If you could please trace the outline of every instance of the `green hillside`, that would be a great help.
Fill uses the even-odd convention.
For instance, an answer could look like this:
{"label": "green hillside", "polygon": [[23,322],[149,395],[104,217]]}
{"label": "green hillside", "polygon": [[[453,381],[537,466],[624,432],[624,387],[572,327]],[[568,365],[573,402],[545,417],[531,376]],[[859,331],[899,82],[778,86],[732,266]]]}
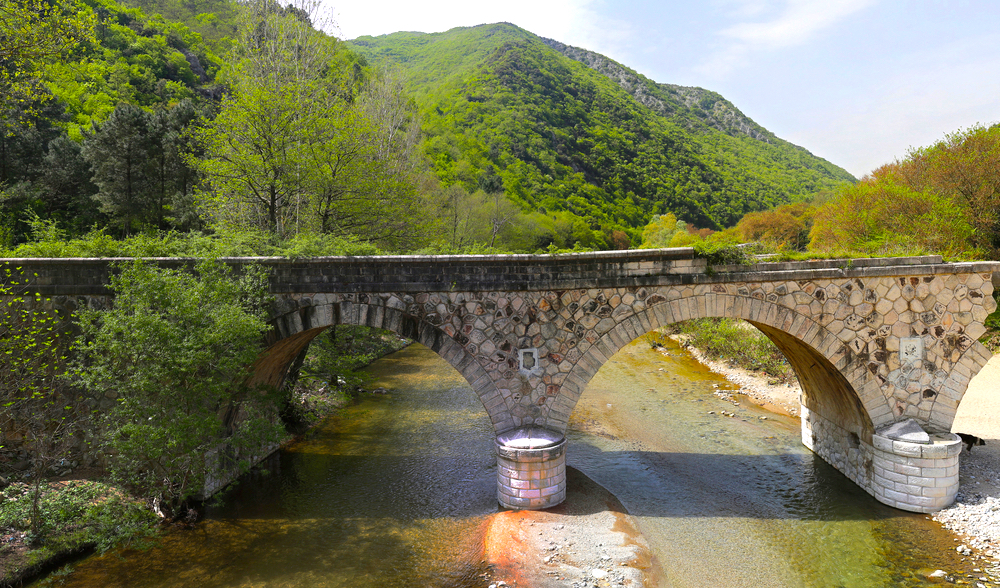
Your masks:
{"label": "green hillside", "polygon": [[218,53],[227,48],[237,32],[237,0],[127,0],[122,3],[140,9],[147,15],[159,14],[168,21],[184,24],[188,29],[201,35],[202,39]]}
{"label": "green hillside", "polygon": [[158,15],[149,16],[137,8],[129,8],[113,0],[76,0],[80,10],[94,13],[95,19],[95,41],[81,47],[74,59],[46,65],[41,77],[45,85],[65,106],[70,120],[64,124],[71,137],[80,140],[81,129],[88,130],[93,122],[102,123],[120,102],[148,107],[171,104],[186,98],[195,98],[202,87],[213,79],[222,62],[198,34],[182,24],[167,21]]}
{"label": "green hillside", "polygon": [[444,185],[460,184],[472,190],[496,173],[508,195],[527,210],[568,211],[585,219],[591,227],[635,229],[644,225],[652,215],[672,212],[682,219],[702,227],[719,228],[735,224],[745,213],[767,208],[854,180],[847,172],[777,137],[751,120],[719,95],[705,90],[656,83],[600,55],[547,40],[510,24],[491,24],[434,34],[404,33],[354,39],[350,44],[373,64],[403,70],[421,112],[425,137],[420,148]]}

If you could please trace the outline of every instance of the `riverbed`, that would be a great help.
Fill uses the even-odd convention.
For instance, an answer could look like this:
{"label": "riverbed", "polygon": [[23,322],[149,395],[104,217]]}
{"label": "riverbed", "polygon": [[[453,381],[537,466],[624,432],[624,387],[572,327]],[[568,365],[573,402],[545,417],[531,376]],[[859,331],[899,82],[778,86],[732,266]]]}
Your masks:
{"label": "riverbed", "polygon": [[[591,382],[572,417],[567,455],[570,467],[582,474],[570,483],[608,491],[626,512],[611,519],[641,532],[647,576],[658,586],[892,587],[931,585],[925,576],[938,569],[967,578],[973,570],[954,553],[954,537],[924,515],[909,514],[881,505],[800,445],[797,419],[762,410],[737,396],[727,401],[716,394],[733,387],[678,347],[659,353],[637,342],[618,353]],[[370,366],[370,388],[386,388],[387,394],[367,395],[273,457],[265,468],[239,482],[194,530],[170,532],[152,551],[113,553],[75,563],[72,572],[49,576],[48,585],[153,587],[374,586],[485,587],[495,581],[483,542],[497,515],[492,426],[473,392],[454,370],[425,347],[413,345]],[[541,566],[557,566],[561,558],[551,558]]]}

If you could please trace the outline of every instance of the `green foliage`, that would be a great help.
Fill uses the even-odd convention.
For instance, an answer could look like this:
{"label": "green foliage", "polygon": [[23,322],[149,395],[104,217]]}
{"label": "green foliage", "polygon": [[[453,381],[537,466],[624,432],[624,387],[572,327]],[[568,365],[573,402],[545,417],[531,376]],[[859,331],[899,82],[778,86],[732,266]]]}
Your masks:
{"label": "green foliage", "polygon": [[340,236],[303,232],[283,242],[276,241],[268,232],[251,230],[219,230],[210,234],[198,232],[181,233],[174,231],[140,233],[121,239],[114,238],[101,229],[96,229],[79,238],[68,238],[57,222],[34,217],[29,218],[32,240],[10,249],[0,249],[0,256],[11,258],[47,257],[55,258],[74,257],[181,257],[204,258],[272,256],[293,257],[378,255],[386,253],[373,244],[353,236]]}
{"label": "green foliage", "polygon": [[0,380],[0,442],[5,446],[16,443],[21,445],[32,454],[29,476],[33,488],[29,520],[33,532],[38,541],[44,537],[46,517],[40,506],[41,482],[51,465],[67,456],[79,443],[87,416],[83,408],[74,403],[63,378],[72,336],[69,323],[53,307],[52,301],[30,291],[31,276],[24,276],[19,268],[6,267],[3,271],[0,283],[0,373],[4,374]]}
{"label": "green foliage", "polygon": [[[126,235],[143,226],[166,229],[167,219],[172,203],[183,202],[192,195],[194,171],[185,163],[184,154],[190,150],[182,137],[197,118],[197,112],[188,99],[169,110],[159,109],[154,113],[150,113],[137,106],[124,103],[118,105],[107,120],[86,136],[82,146],[82,154],[92,171],[92,180],[99,188],[94,198]],[[183,225],[183,213],[172,219]]]}
{"label": "green foliage", "polygon": [[112,478],[147,496],[157,497],[173,507],[203,491],[207,480],[225,465],[239,472],[248,469],[253,459],[277,442],[282,432],[276,421],[276,398],[262,390],[249,388],[246,383],[247,369],[261,352],[264,332],[268,329],[263,308],[266,280],[261,269],[250,268],[237,280],[220,262],[200,261],[194,271],[162,269],[136,261],[123,266],[109,283],[116,296],[113,308],[80,312],[81,339],[75,376],[96,395],[117,398],[115,405],[100,417]]}
{"label": "green foliage", "polygon": [[931,147],[912,150],[905,159],[880,167],[854,187],[841,189],[817,211],[810,237],[809,250],[824,253],[842,251],[876,256],[911,255],[926,253],[940,254],[950,259],[967,259],[987,256],[995,258],[1000,249],[1000,124],[989,127],[978,126],[951,134]]}
{"label": "green foliage", "polygon": [[[980,338],[980,342],[984,344],[989,350],[995,354],[1000,353],[1000,304],[998,308],[984,320],[984,325],[988,331]],[[993,294],[995,300],[1000,301],[1000,290],[995,290]]]}
{"label": "green foliage", "polygon": [[680,232],[686,233],[686,223],[680,221],[671,213],[654,216],[652,220],[643,228],[641,249],[648,249],[672,247],[671,243],[675,236]]}
{"label": "green foliage", "polygon": [[120,102],[125,102],[147,108],[170,105],[195,96],[195,89],[212,80],[222,61],[202,40],[201,36],[179,23],[168,23],[161,18],[149,17],[139,9],[126,7],[114,0],[74,0],[79,14],[91,14],[95,22],[93,40],[80,45],[75,57],[45,66],[43,78],[50,91],[66,105],[72,119],[64,125],[71,138],[79,141],[93,123],[102,123]]}
{"label": "green foliage", "polygon": [[366,239],[389,245],[409,244],[421,230],[415,190],[408,176],[409,147],[416,132],[407,101],[401,97],[401,88],[386,76],[376,77],[360,85],[353,64],[337,40],[313,29],[300,10],[282,11],[264,0],[243,4],[243,17],[234,61],[223,74],[232,91],[224,98],[218,115],[196,134],[206,156],[195,162],[209,184],[200,204],[216,226],[264,229],[282,239],[306,230],[341,235],[362,234]]}
{"label": "green foliage", "polygon": [[234,0],[126,0],[125,4],[141,9],[144,13],[152,16],[159,15],[169,22],[182,23],[191,31],[200,35],[216,54],[225,54],[237,32],[236,26],[238,6]]}
{"label": "green foliage", "polygon": [[897,182],[892,177],[885,176],[878,178],[868,178],[853,186],[841,190],[836,197],[817,210],[810,236],[809,250],[824,251],[840,250],[871,257],[926,254],[931,252],[954,258],[970,253],[973,229],[960,206],[950,199],[931,192],[921,192]]}
{"label": "green foliage", "polygon": [[704,258],[707,260],[709,268],[716,265],[749,265],[752,261],[752,257],[744,247],[742,247],[735,241],[720,239],[715,239],[696,242],[693,245],[696,256]]}
{"label": "green foliage", "polygon": [[69,0],[54,2],[43,0],[0,0],[0,116],[7,118],[12,112],[31,114],[35,104],[50,97],[36,77],[39,70],[49,63],[54,63],[67,58],[83,43],[93,40],[93,14],[88,10],[80,10],[80,6]]}
{"label": "green foliage", "polygon": [[748,213],[737,223],[736,230],[744,242],[758,242],[772,249],[780,251],[788,250],[804,251],[809,241],[809,235],[817,208],[805,201],[781,206],[765,211]]}
{"label": "green foliage", "polygon": [[[446,188],[457,185],[472,193],[495,172],[509,198],[527,211],[569,213],[604,238],[616,230],[633,233],[632,241],[638,241],[638,229],[654,215],[670,212],[698,226],[714,228],[733,224],[745,213],[789,201],[793,196],[852,180],[848,174],[752,125],[754,136],[739,133],[718,121],[731,119],[721,109],[736,110],[717,95],[706,94],[687,107],[675,88],[662,87],[600,56],[544,40],[506,23],[453,30],[433,35],[406,33],[356,39],[351,43],[373,63],[391,63],[406,71],[423,120],[426,137],[419,146],[428,166]],[[615,83],[621,73],[631,77],[647,96],[633,95]],[[691,114],[706,108],[719,116]],[[666,110],[646,104],[667,104]],[[606,76],[599,63],[611,69]]]}
{"label": "green foliage", "polygon": [[748,323],[737,319],[715,318],[707,318],[688,321],[674,325],[672,330],[684,334],[684,343],[700,350],[709,358],[715,360],[724,360],[740,367],[763,372],[782,381],[788,381],[793,378],[794,372],[778,348],[762,333]]}
{"label": "green foliage", "polygon": [[352,236],[345,237],[334,235],[318,233],[299,233],[274,250],[274,254],[292,258],[331,256],[355,256],[378,255],[385,254],[379,248],[372,244]]}
{"label": "green foliage", "polygon": [[70,481],[63,483],[44,484],[40,494],[39,507],[45,522],[40,531],[33,531],[26,521],[30,520],[33,500],[32,489],[24,483],[13,483],[0,492],[0,528],[40,533],[46,537],[43,550],[34,554],[34,559],[43,559],[63,551],[71,551],[94,545],[100,553],[117,546],[140,546],[157,532],[156,523],[159,518],[143,503],[126,497],[122,493],[103,483],[88,481]]}

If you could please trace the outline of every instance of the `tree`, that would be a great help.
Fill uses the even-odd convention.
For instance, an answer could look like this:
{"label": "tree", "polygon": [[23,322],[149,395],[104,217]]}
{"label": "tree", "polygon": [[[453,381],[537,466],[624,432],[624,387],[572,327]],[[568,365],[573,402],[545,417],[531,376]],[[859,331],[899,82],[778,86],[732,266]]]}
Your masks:
{"label": "tree", "polygon": [[646,249],[670,247],[671,240],[677,232],[686,232],[687,223],[677,220],[676,216],[670,212],[665,214],[655,216],[646,226],[643,230],[641,248]]}
{"label": "tree", "polygon": [[781,249],[786,249],[802,251],[807,246],[809,232],[812,226],[812,220],[816,208],[806,203],[798,203],[780,206],[767,211],[749,213],[741,219],[736,228],[744,242],[759,241],[773,245]]}
{"label": "tree", "polygon": [[[958,215],[974,229],[965,249],[977,248],[988,255],[996,255],[1000,250],[1000,124],[987,127],[978,125],[948,135],[942,140],[929,147],[911,150],[906,158],[880,167],[861,182],[876,186],[885,185],[890,191],[902,186],[914,192],[924,194],[926,199],[945,199],[951,201],[957,208],[949,212]],[[953,224],[954,219],[943,219],[945,225]]]}
{"label": "tree", "polygon": [[884,176],[880,178],[866,178],[857,184],[841,190],[837,196],[822,206],[816,213],[809,243],[809,250],[835,252],[841,251],[858,252],[871,256],[907,255],[931,252],[951,256],[958,256],[970,251],[973,229],[960,206],[950,199],[930,192],[917,191]]}
{"label": "tree", "polygon": [[210,190],[203,195],[203,206],[216,223],[265,229],[282,238],[294,233],[309,205],[305,197],[304,184],[310,173],[307,159],[315,132],[323,119],[334,118],[337,93],[324,75],[327,67],[333,63],[337,41],[310,27],[309,9],[318,8],[314,3],[288,11],[270,0],[254,0],[241,6],[240,32],[234,52],[235,61],[223,74],[232,91],[223,100],[219,114],[196,135],[206,155],[194,163],[206,177]]}
{"label": "tree", "polygon": [[71,234],[83,234],[94,225],[106,221],[106,217],[95,209],[93,198],[98,190],[91,180],[92,176],[91,166],[83,156],[81,145],[63,134],[49,142],[47,153],[43,160],[44,171],[38,181],[40,201],[39,215],[49,219],[57,219],[68,228]]}
{"label": "tree", "polygon": [[153,161],[150,156],[155,144],[151,132],[152,116],[140,107],[126,103],[120,103],[108,119],[96,128],[84,143],[83,154],[93,170],[93,181],[100,188],[94,199],[100,202],[102,211],[111,215],[120,223],[124,234],[128,234],[146,222],[153,220],[161,213],[156,210],[156,186]]}
{"label": "tree", "polygon": [[101,203],[101,210],[113,217],[126,235],[141,226],[150,226],[159,229],[167,229],[167,216],[176,202],[183,202],[191,197],[195,183],[195,174],[186,155],[194,158],[198,150],[189,138],[188,129],[197,124],[199,113],[190,100],[183,100],[171,109],[160,108],[151,113],[137,106],[125,103],[119,104],[107,120],[86,137],[81,152],[93,171],[93,182],[100,188],[94,198]]}
{"label": "tree", "polygon": [[136,261],[121,268],[109,283],[116,296],[113,309],[81,312],[80,321],[82,331],[76,376],[96,395],[116,398],[114,406],[100,419],[113,478],[173,508],[203,491],[207,480],[218,473],[219,458],[228,455],[237,471],[246,471],[254,457],[273,446],[281,436],[273,394],[247,387],[248,368],[261,351],[266,325],[264,307],[266,276],[260,268],[248,268],[239,279],[232,277],[227,267],[216,261],[201,261],[193,271],[162,269]]}
{"label": "tree", "polygon": [[53,309],[52,301],[30,291],[26,280],[18,271],[7,268],[0,287],[0,371],[0,441],[5,448],[18,441],[30,456],[30,478],[32,489],[31,528],[35,541],[43,541],[45,526],[40,507],[41,483],[51,467],[80,446],[83,424],[88,416],[85,409],[76,401],[62,376],[65,372],[68,349],[73,339],[68,322]]}
{"label": "tree", "polygon": [[318,4],[306,1],[286,9],[265,0],[245,3],[235,63],[225,73],[232,91],[223,101],[219,114],[197,134],[206,155],[196,163],[207,180],[208,188],[202,195],[202,207],[217,224],[264,229],[281,239],[305,231],[345,235],[360,234],[364,239],[396,246],[411,244],[420,229],[418,200],[410,175],[412,168],[410,153],[418,130],[411,103],[403,97],[400,79],[388,75],[375,77],[366,85],[359,81],[359,64],[350,60],[335,39],[311,27]]}
{"label": "tree", "polygon": [[39,66],[47,62],[57,61],[70,53],[82,43],[94,40],[93,17],[91,11],[80,11],[72,2],[55,0],[0,0],[0,115],[6,116],[13,110],[20,109],[24,112],[30,112],[33,104],[51,97],[34,76]]}
{"label": "tree", "polygon": [[939,194],[950,196],[966,206],[969,220],[975,229],[973,240],[975,245],[995,253],[1000,252],[1000,124],[989,127],[977,126],[950,134],[942,141],[922,152],[914,153],[911,159],[915,162],[925,158],[929,161],[925,181]]}

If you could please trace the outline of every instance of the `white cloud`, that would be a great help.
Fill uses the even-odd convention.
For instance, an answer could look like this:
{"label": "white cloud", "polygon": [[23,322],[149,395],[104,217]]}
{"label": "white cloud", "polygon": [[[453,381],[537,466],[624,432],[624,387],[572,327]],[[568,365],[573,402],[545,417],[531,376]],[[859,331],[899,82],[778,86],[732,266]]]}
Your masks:
{"label": "white cloud", "polygon": [[775,19],[765,22],[747,22],[736,24],[724,30],[719,34],[754,49],[778,49],[802,44],[808,41],[819,32],[872,5],[875,0],[843,0],[839,1],[821,0],[789,0],[781,14]]}
{"label": "white cloud", "polygon": [[[760,0],[743,0],[730,7],[729,16],[741,19],[754,18],[758,20],[739,22],[717,32],[720,42],[718,50],[696,69],[703,74],[713,77],[722,77],[748,61],[755,52],[779,50],[806,44],[825,30],[874,4],[878,0],[784,0],[778,5],[765,3]],[[768,20],[759,20],[764,15],[774,15]]]}

